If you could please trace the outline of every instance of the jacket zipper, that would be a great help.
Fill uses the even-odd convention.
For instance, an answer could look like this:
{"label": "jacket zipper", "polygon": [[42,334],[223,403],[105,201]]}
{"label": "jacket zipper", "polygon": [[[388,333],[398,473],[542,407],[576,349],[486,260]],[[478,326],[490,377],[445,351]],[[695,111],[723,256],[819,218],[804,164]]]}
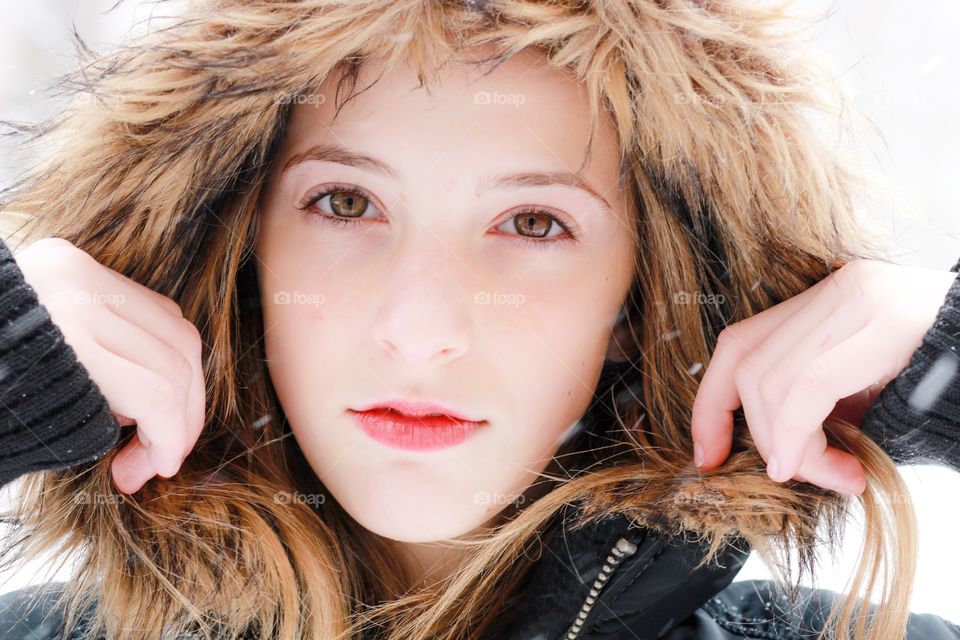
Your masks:
{"label": "jacket zipper", "polygon": [[563,640],[574,640],[578,637],[583,625],[601,590],[613,572],[622,562],[626,558],[633,555],[637,550],[637,545],[621,537],[613,546],[578,613],[575,620],[563,637]]}

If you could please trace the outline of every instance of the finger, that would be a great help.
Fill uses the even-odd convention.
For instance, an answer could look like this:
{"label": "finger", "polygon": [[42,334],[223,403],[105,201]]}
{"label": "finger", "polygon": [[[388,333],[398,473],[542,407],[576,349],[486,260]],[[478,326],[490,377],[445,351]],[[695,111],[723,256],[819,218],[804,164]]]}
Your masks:
{"label": "finger", "polygon": [[759,313],[726,328],[718,337],[717,344],[697,391],[692,411],[691,426],[695,449],[700,448],[703,453],[703,463],[699,465],[701,469],[711,469],[722,463],[727,457],[731,448],[733,425],[733,412],[742,405],[734,379],[735,371],[747,353],[751,352],[790,317],[813,300],[829,291],[827,298],[836,298],[840,291],[832,274],[806,290]]}
{"label": "finger", "polygon": [[149,480],[157,474],[149,459],[148,448],[143,445],[136,435],[114,458],[111,463],[111,469],[115,483],[120,491],[130,494],[136,493]]}
{"label": "finger", "polygon": [[742,404],[735,378],[736,371],[747,354],[754,349],[783,322],[790,312],[804,301],[800,294],[751,317],[727,327],[718,336],[717,343],[697,390],[692,409],[691,428],[695,449],[695,458],[699,457],[696,451],[702,452],[702,464],[698,465],[703,470],[713,469],[727,459],[732,445],[733,414]]}
{"label": "finger", "polygon": [[759,453],[765,461],[769,458],[769,444],[770,440],[767,426],[769,422],[764,405],[760,399],[756,384],[748,377],[739,372],[735,377],[737,392],[742,401],[743,411],[747,426]]}
{"label": "finger", "polygon": [[852,308],[836,295],[821,295],[799,309],[782,323],[769,338],[756,347],[750,356],[759,378],[758,383],[767,406],[768,415],[775,417],[787,391],[784,385],[788,386],[807,362],[860,330],[870,319],[868,314],[859,308]]}
{"label": "finger", "polygon": [[849,453],[828,445],[824,431],[821,429],[811,436],[806,452],[798,473],[805,481],[827,489],[839,492],[845,495],[859,495],[866,487],[866,478],[862,465],[856,457]]}
{"label": "finger", "polygon": [[[205,423],[206,403],[206,389],[203,368],[202,340],[196,327],[192,322],[177,314],[158,313],[159,304],[151,306],[148,301],[146,308],[139,304],[124,304],[110,310],[133,324],[139,326],[183,355],[190,364],[190,379],[185,417],[189,439],[181,456],[185,457],[193,447]],[[171,376],[178,375],[176,370],[168,370]],[[138,301],[145,301],[141,296]],[[164,297],[154,292],[156,296]]]}
{"label": "finger", "polygon": [[[186,456],[195,442],[201,428],[205,411],[205,392],[202,375],[201,355],[198,341],[189,341],[188,345],[182,345],[184,339],[173,335],[178,329],[167,330],[165,341],[114,313],[112,309],[101,307],[95,311],[94,335],[98,343],[115,354],[163,376],[184,395],[183,420],[183,448],[177,452],[180,461]],[[147,429],[144,434],[153,442],[158,442],[153,434]],[[168,317],[165,324],[171,324]],[[184,354],[183,349],[190,350]]]}
{"label": "finger", "polygon": [[877,322],[870,321],[862,330],[828,350],[807,364],[796,378],[771,429],[771,433],[777,434],[772,443],[772,454],[778,468],[771,470],[773,479],[780,481],[791,478],[799,466],[802,454],[811,435],[822,428],[823,421],[827,418],[839,400],[866,388],[891,367],[896,356],[883,344],[890,344]]}
{"label": "finger", "polygon": [[162,375],[110,350],[109,346],[100,344],[95,338],[89,338],[94,345],[84,345],[85,354],[85,365],[94,381],[110,400],[112,410],[136,421],[138,430],[143,432],[152,441],[148,451],[154,470],[168,477],[174,475],[179,468],[185,445],[184,431],[183,401],[170,381]]}
{"label": "finger", "polygon": [[169,298],[111,269],[97,263],[98,268],[92,270],[93,286],[100,291],[119,294],[118,303],[103,306],[133,324],[139,326],[167,344],[185,354],[191,364],[191,380],[187,413],[188,433],[192,438],[182,454],[184,458],[195,443],[205,423],[205,386],[202,367],[202,346],[197,329],[193,323],[185,319],[178,304]]}
{"label": "finger", "polygon": [[708,470],[714,468],[726,460],[731,449],[734,417],[732,413],[743,405],[735,379],[737,369],[746,354],[771,330],[778,319],[773,315],[763,318],[759,315],[747,320],[759,320],[748,325],[741,323],[725,328],[718,337],[717,344],[698,387],[692,408],[691,425],[695,459],[701,469]]}
{"label": "finger", "polygon": [[144,298],[150,301],[160,309],[176,318],[182,318],[183,314],[179,304],[170,298],[144,285],[129,277],[101,264],[102,269],[98,270],[100,281],[108,291],[116,289],[118,293],[133,293],[135,298]]}
{"label": "finger", "polygon": [[205,424],[206,418],[206,384],[203,366],[203,340],[199,338],[191,342],[193,349],[184,354],[191,366],[191,382],[188,390],[187,405],[187,416],[188,434],[185,450],[182,455],[184,459],[194,447]]}
{"label": "finger", "polygon": [[96,305],[103,309],[107,309],[132,324],[140,327],[144,330],[178,351],[186,352],[185,346],[195,341],[197,331],[194,325],[183,317],[179,307],[174,301],[108,268],[96,270],[93,286],[118,295],[117,302],[112,304]]}
{"label": "finger", "polygon": [[[779,328],[775,339],[769,340],[757,350],[757,359],[762,361],[760,367],[759,394],[765,408],[766,414],[773,422],[764,426],[774,442],[786,437],[779,429],[784,425],[777,422],[789,393],[806,366],[841,342],[860,331],[870,319],[866,314],[841,303],[839,307],[831,308],[815,303],[799,312]],[[790,450],[789,469],[796,470],[805,451],[798,447]],[[793,476],[776,470],[774,480],[787,479]],[[775,463],[770,467],[782,465],[784,461],[770,451]],[[821,428],[824,417],[815,425],[809,425],[808,436],[813,428]],[[798,338],[794,332],[807,332]]]}

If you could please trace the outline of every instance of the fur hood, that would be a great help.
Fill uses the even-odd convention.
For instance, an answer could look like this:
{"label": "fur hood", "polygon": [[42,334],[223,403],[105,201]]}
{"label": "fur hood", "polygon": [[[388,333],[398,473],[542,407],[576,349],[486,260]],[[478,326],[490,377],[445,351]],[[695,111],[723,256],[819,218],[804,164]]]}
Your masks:
{"label": "fur hood", "polygon": [[[550,634],[636,612],[637,602],[700,602],[728,584],[749,543],[766,559],[803,572],[813,566],[822,524],[835,539],[848,502],[812,484],[772,482],[739,412],[734,418],[731,455],[721,469],[703,474],[693,464],[689,419],[698,379],[722,327],[798,294],[869,246],[850,205],[851,180],[830,145],[812,137],[805,110],[817,104],[792,47],[783,10],[747,2],[683,0],[470,2],[409,0],[191,0],[182,19],[108,55],[96,56],[62,84],[81,93],[63,118],[33,129],[50,153],[0,206],[32,217],[40,234],[64,237],[110,268],[178,302],[203,333],[210,422],[179,474],[137,503],[76,504],[70,492],[110,493],[109,460],[35,484],[30,536],[38,549],[98,550],[86,556],[77,593],[97,594],[128,630],[194,622],[204,610],[227,611],[230,624],[261,618],[287,640],[305,624],[314,637],[334,637],[359,596],[349,589],[379,589],[380,573],[344,559],[361,553],[389,566],[390,555],[367,538],[339,535],[345,518],[330,509],[323,519],[304,505],[277,505],[276,485],[306,478],[280,447],[264,447],[261,441],[283,442],[280,421],[249,429],[261,416],[281,413],[264,380],[248,250],[256,228],[255,208],[292,106],[342,64],[349,70],[382,53],[390,64],[408,55],[425,69],[474,45],[495,44],[504,57],[529,46],[543,51],[552,66],[572,72],[588,91],[595,128],[608,115],[616,126],[624,178],[638,206],[638,273],[621,326],[639,349],[629,376],[601,383],[597,394],[614,413],[594,412],[605,424],[597,443],[607,464],[568,482],[525,508],[456,584],[395,632],[395,638],[456,638],[498,611],[497,587],[520,576],[524,546],[562,506],[579,505],[564,517],[532,573],[529,606],[551,611]],[[830,440],[866,461],[868,506],[889,502],[893,513],[872,508],[858,588],[867,590],[887,566],[884,551],[907,516],[891,495],[904,491],[892,464],[868,438],[855,430],[836,428]],[[668,304],[667,295],[698,290],[728,304]],[[723,570],[704,562],[692,571],[677,570],[710,557],[722,559]],[[903,588],[903,566],[896,566],[893,581]],[[657,619],[668,610],[655,607],[643,613]],[[172,583],[185,566],[192,580]],[[883,615],[902,616],[905,601]]]}

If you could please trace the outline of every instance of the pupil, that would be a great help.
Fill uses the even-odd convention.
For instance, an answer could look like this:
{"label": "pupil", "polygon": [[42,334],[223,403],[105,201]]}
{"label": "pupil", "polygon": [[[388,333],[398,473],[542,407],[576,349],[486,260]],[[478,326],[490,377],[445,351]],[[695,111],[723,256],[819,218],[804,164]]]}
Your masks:
{"label": "pupil", "polygon": [[[529,234],[535,237],[544,237],[548,231],[551,221],[540,214],[526,214],[526,216],[522,219],[524,223],[530,225]],[[539,225],[537,223],[538,219],[544,222]]]}
{"label": "pupil", "polygon": [[362,215],[365,209],[365,198],[357,193],[340,191],[335,193],[331,196],[331,206],[340,214],[350,217],[356,217]]}

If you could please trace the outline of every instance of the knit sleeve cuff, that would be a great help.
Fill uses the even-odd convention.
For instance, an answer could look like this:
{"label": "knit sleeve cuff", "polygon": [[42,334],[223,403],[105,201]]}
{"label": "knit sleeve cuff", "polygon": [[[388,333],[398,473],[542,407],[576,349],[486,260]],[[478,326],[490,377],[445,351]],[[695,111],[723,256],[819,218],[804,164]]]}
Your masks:
{"label": "knit sleeve cuff", "polygon": [[[862,430],[882,447],[895,462],[908,464],[931,463],[944,464],[960,471],[960,361],[960,276],[951,286],[932,326],[925,335],[920,346],[912,355],[907,367],[883,389],[864,415],[861,426]],[[949,270],[960,273],[960,260]]]}
{"label": "knit sleeve cuff", "polygon": [[0,486],[26,473],[46,469],[62,469],[98,459],[110,450],[119,438],[120,426],[112,416],[106,399],[51,318],[46,308],[40,303],[35,291],[25,280],[7,245],[0,239]]}

